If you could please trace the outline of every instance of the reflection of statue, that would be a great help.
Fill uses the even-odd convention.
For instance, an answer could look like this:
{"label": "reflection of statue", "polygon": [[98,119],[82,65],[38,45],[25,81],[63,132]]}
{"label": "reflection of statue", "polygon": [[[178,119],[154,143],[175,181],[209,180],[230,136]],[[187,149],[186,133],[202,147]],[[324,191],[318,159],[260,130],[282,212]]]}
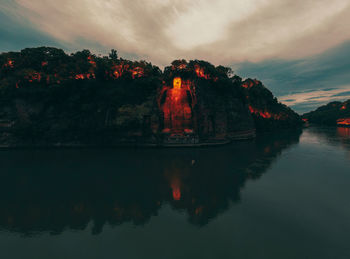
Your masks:
{"label": "reflection of statue", "polygon": [[62,161],[76,161],[76,166],[72,168],[71,163],[55,163],[57,156],[45,155],[45,151],[40,151],[31,156],[30,171],[39,170],[37,174],[27,174],[28,167],[23,167],[23,157],[6,151],[0,159],[3,171],[2,176],[3,184],[0,189],[0,230],[8,230],[28,234],[46,231],[57,234],[70,229],[83,230],[89,226],[89,222],[93,222],[92,233],[99,234],[105,225],[118,225],[129,222],[135,225],[147,224],[151,217],[155,217],[163,204],[171,204],[173,209],[188,214],[190,223],[202,226],[228,209],[231,204],[240,201],[240,192],[249,179],[257,179],[265,172],[280,153],[294,143],[298,143],[300,132],[287,132],[283,135],[276,134],[250,142],[242,142],[213,149],[199,149],[195,152],[191,149],[170,149],[118,150],[114,152],[97,150],[84,152],[77,150],[59,152]]}
{"label": "reflection of statue", "polygon": [[166,133],[180,134],[192,132],[192,109],[191,105],[193,101],[189,88],[184,86],[180,77],[173,78],[173,88],[168,89],[164,88],[162,94],[161,98],[165,101],[162,103],[160,103],[160,107],[164,114],[164,127],[163,132]]}

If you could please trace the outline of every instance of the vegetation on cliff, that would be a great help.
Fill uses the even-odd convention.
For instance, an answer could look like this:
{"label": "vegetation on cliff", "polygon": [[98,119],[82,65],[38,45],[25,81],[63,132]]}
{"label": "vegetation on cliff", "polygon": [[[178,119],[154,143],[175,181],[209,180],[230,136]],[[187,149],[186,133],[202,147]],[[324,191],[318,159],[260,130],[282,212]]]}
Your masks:
{"label": "vegetation on cliff", "polygon": [[255,122],[256,129],[259,131],[264,131],[276,129],[287,128],[292,128],[301,125],[301,117],[290,108],[283,104],[278,102],[277,98],[273,96],[272,92],[270,91],[258,80],[247,79],[241,83],[249,108]]}
{"label": "vegetation on cliff", "polygon": [[304,114],[303,117],[306,120],[311,123],[326,125],[333,126],[339,124],[339,122],[343,119],[345,119],[350,118],[350,100],[348,100],[344,102],[331,102],[318,108],[314,111],[309,112]]}
{"label": "vegetation on cliff", "polygon": [[44,48],[25,49],[20,52],[6,53],[0,55],[1,70],[0,75],[0,96],[1,102],[0,113],[1,119],[15,122],[13,128],[15,135],[23,141],[36,142],[90,142],[101,143],[102,139],[109,141],[108,136],[138,130],[142,125],[143,115],[149,113],[154,107],[153,101],[161,84],[161,72],[158,67],[146,62],[133,62],[118,58],[116,52],[112,51],[108,57],[97,57],[86,50],[69,55],[58,49]]}
{"label": "vegetation on cliff", "polygon": [[25,49],[19,52],[0,53],[0,120],[2,132],[0,142],[11,145],[11,141],[25,143],[81,143],[110,144],[124,140],[136,141],[147,138],[153,142],[162,127],[162,112],[159,107],[159,97],[164,86],[170,86],[172,78],[179,76],[186,82],[190,82],[197,104],[192,113],[196,115],[196,130],[200,137],[206,138],[229,135],[239,131],[256,129],[260,131],[301,125],[299,116],[286,106],[279,103],[267,89],[258,81],[248,79],[244,81],[229,68],[221,66],[216,67],[207,62],[195,60],[194,61],[176,60],[162,72],[159,68],[146,61],[132,61],[119,58],[116,51],[112,50],[109,56],[96,56],[88,50],[79,51],[69,55],[62,50],[54,48],[42,47]]}

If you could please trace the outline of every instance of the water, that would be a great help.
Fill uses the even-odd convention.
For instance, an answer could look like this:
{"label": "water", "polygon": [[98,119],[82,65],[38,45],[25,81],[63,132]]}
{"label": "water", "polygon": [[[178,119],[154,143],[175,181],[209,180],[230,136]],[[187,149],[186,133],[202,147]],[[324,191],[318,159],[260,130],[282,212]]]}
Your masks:
{"label": "water", "polygon": [[264,137],[253,141],[245,141],[222,147],[195,149],[152,149],[16,150],[0,150],[0,258],[52,259],[59,258],[100,258],[163,258],[350,258],[350,129],[320,128],[310,128],[300,132],[285,132]]}

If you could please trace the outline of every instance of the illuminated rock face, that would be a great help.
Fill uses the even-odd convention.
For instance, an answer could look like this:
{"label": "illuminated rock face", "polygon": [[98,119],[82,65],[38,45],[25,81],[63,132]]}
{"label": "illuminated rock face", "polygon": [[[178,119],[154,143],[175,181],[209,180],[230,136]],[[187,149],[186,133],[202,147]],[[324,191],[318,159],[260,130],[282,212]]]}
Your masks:
{"label": "illuminated rock face", "polygon": [[192,110],[192,106],[194,103],[192,94],[188,84],[183,84],[181,77],[175,77],[173,80],[173,84],[172,88],[168,87],[164,87],[161,93],[161,98],[159,104],[161,110],[163,114],[163,120],[164,124],[163,133],[180,134],[190,133],[193,132]]}
{"label": "illuminated rock face", "polygon": [[273,95],[259,80],[249,78],[241,83],[241,88],[243,93],[246,97],[246,101],[248,105],[249,110],[254,120],[255,127],[259,131],[268,131],[275,130],[279,128],[289,128],[300,127],[302,123],[300,116],[293,111],[282,104],[278,102],[278,101]]}
{"label": "illuminated rock face", "polygon": [[214,80],[205,78],[198,76],[192,78],[180,77],[175,75],[170,79],[173,85],[169,86],[164,84],[158,95],[158,105],[160,112],[160,126],[159,130],[165,138],[163,138],[164,143],[187,144],[215,141],[219,142],[234,139],[239,135],[243,138],[253,137],[255,132],[252,118],[247,107],[241,100],[234,96],[226,96],[220,95],[213,84]]}
{"label": "illuminated rock face", "polygon": [[350,125],[350,118],[342,118],[337,120],[337,125],[340,126],[344,126],[349,127]]}

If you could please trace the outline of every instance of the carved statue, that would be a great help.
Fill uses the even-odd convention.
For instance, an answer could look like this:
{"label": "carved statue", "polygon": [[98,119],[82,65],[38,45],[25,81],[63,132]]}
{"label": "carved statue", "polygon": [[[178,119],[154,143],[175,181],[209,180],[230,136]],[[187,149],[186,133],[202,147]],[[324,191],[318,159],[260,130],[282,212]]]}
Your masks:
{"label": "carved statue", "polygon": [[181,134],[193,132],[192,119],[192,109],[193,97],[190,90],[188,86],[184,86],[180,77],[175,77],[173,80],[173,88],[165,87],[162,92],[160,96],[159,105],[164,115],[164,126],[163,133]]}

